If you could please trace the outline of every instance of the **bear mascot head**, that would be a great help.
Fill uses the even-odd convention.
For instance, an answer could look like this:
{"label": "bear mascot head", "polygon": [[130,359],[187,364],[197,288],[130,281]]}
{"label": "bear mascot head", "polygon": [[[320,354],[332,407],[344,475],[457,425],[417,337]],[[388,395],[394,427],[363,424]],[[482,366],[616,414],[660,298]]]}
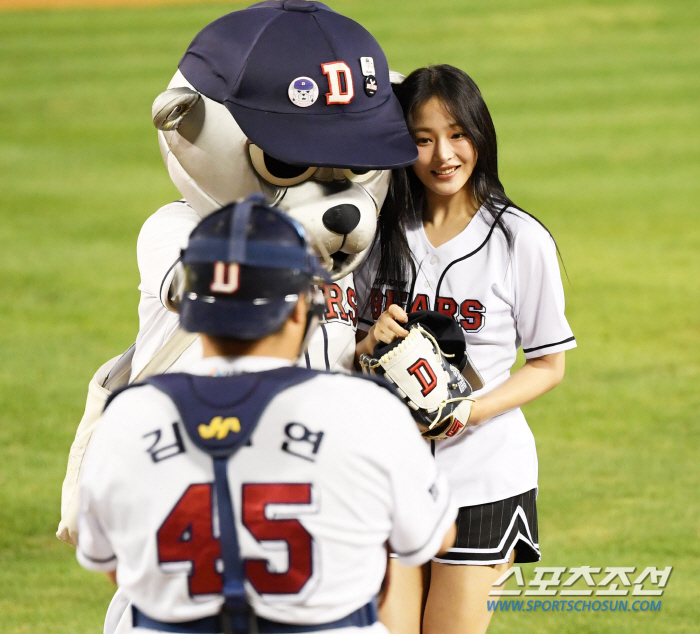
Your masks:
{"label": "bear mascot head", "polygon": [[390,169],[413,163],[418,152],[407,130],[399,103],[393,95],[387,61],[378,43],[361,25],[320,3],[303,0],[266,1],[224,16],[205,27],[193,40],[167,90],[159,95],[153,106],[153,120],[158,132],[161,151],[172,180],[190,206],[202,217],[228,203],[260,191],[268,200],[302,223],[336,281],[358,266],[371,244],[376,230],[376,219],[388,189]]}

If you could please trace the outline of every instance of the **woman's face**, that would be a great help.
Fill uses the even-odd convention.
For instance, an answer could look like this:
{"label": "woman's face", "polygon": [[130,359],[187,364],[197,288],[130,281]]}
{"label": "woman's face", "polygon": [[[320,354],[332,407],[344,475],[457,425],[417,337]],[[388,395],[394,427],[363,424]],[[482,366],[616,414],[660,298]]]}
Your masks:
{"label": "woman's face", "polygon": [[433,97],[417,109],[414,119],[413,137],[418,149],[418,161],[412,166],[415,173],[427,190],[439,196],[450,197],[462,192],[471,175],[477,160],[477,155],[461,127],[454,120],[437,97]]}

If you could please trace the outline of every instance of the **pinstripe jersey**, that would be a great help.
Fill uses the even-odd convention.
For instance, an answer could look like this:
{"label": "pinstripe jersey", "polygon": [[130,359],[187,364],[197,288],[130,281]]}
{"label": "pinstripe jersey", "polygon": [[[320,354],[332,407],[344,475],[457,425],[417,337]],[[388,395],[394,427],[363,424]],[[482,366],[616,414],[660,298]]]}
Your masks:
{"label": "pinstripe jersey", "polygon": [[[501,217],[513,233],[513,248],[510,252],[501,229],[493,229],[493,218],[482,207],[459,236],[436,248],[430,243],[420,222],[408,228],[407,237],[417,271],[416,277],[402,289],[392,288],[381,282],[370,288],[375,275],[378,254],[376,249],[367,261],[355,274],[361,328],[368,329],[390,303],[401,303],[409,310],[435,310],[453,317],[463,329],[469,355],[486,383],[476,396],[494,389],[508,378],[520,346],[528,359],[573,348],[577,345],[564,313],[564,295],[554,241],[542,225],[526,213],[510,207]],[[447,474],[459,506],[467,506],[496,501],[523,493],[537,486],[537,458],[534,438],[521,411],[518,407],[468,430],[461,436],[436,442],[436,459],[441,470]]]}
{"label": "pinstripe jersey", "polygon": [[[137,242],[137,256],[140,275],[139,329],[132,366],[132,377],[136,376],[179,327],[179,316],[166,307],[168,291],[172,280],[174,265],[186,244],[190,233],[202,219],[185,201],[177,201],[161,208],[144,223]],[[349,371],[353,368],[357,312],[352,273],[326,287],[327,309],[324,322],[312,337],[306,353],[299,361],[300,366],[322,370]],[[201,342],[197,339],[171,368],[172,372],[184,371],[195,361],[202,358]]]}

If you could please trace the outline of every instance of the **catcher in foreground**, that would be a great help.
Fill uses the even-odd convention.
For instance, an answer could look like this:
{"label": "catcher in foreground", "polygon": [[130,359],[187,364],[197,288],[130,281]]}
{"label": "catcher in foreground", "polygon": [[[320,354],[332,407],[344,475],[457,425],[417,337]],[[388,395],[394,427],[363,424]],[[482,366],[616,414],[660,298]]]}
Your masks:
{"label": "catcher in foreground", "polygon": [[399,394],[414,413],[414,417],[423,430],[422,434],[425,439],[440,440],[457,436],[467,428],[474,400],[470,394],[483,386],[483,381],[469,359],[464,339],[456,322],[449,317],[433,311],[418,311],[410,314],[405,327],[409,334],[388,344],[380,342],[374,349],[372,354],[362,354],[358,360],[364,373],[381,375],[394,384]]}

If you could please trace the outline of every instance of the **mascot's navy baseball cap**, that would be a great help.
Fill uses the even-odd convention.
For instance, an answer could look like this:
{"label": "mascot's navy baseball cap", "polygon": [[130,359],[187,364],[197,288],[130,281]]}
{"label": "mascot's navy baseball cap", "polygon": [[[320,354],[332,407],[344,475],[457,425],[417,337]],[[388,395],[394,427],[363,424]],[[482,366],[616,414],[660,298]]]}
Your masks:
{"label": "mascot's navy baseball cap", "polygon": [[179,69],[196,90],[211,99],[225,105],[250,141],[278,160],[291,164],[370,169],[387,169],[411,165],[417,158],[417,149],[407,129],[401,108],[391,89],[388,64],[382,49],[369,32],[356,22],[331,10],[322,3],[303,0],[269,0],[226,15],[205,27],[195,38],[180,62]]}

